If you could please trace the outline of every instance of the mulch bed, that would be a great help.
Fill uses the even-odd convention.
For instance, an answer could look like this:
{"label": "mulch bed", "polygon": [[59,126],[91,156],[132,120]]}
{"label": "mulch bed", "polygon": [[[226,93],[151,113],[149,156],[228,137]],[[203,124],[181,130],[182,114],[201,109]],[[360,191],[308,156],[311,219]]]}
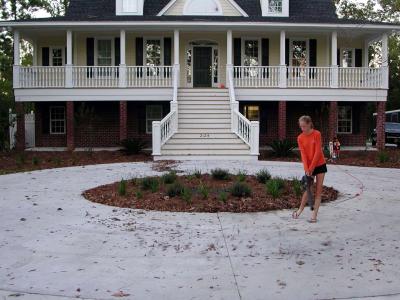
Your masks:
{"label": "mulch bed", "polygon": [[[383,152],[373,151],[342,151],[340,159],[335,163],[341,165],[345,165],[365,167],[392,168],[400,168],[400,149],[388,149]],[[260,157],[260,160],[273,161],[300,162],[301,160],[298,153],[294,151],[294,156],[285,158],[280,158],[274,157],[271,151],[263,151]],[[332,162],[328,161],[328,164],[335,164]]]}
{"label": "mulch bed", "polygon": [[0,153],[0,175],[5,174],[55,168],[101,164],[120,163],[126,162],[151,161],[152,157],[149,155],[142,154],[129,156],[119,151],[114,152],[110,151],[92,152],[94,151],[78,152],[33,152],[27,151],[25,152],[10,152]]}
{"label": "mulch bed", "polygon": [[[209,213],[224,212],[242,213],[249,212],[261,212],[285,209],[293,209],[299,207],[300,203],[300,196],[296,194],[290,180],[286,181],[280,196],[275,199],[267,193],[265,184],[260,184],[254,176],[246,176],[245,183],[251,187],[251,196],[247,197],[234,197],[229,192],[232,185],[237,181],[237,177],[232,175],[229,180],[214,180],[211,175],[205,174],[198,178],[191,176],[180,176],[176,180],[192,191],[192,196],[190,201],[184,200],[181,196],[171,197],[167,197],[167,191],[168,185],[160,184],[158,191],[154,193],[150,191],[142,191],[139,179],[127,181],[126,193],[124,197],[119,195],[119,182],[95,188],[84,192],[83,195],[86,199],[93,202],[116,207],[139,209],[157,211],[184,212],[205,212]],[[338,192],[332,188],[328,187],[324,187],[323,194],[323,202],[328,202],[336,200],[338,196]],[[206,187],[210,194],[205,198],[198,188],[202,185]],[[222,190],[228,197],[223,202],[220,197]]]}

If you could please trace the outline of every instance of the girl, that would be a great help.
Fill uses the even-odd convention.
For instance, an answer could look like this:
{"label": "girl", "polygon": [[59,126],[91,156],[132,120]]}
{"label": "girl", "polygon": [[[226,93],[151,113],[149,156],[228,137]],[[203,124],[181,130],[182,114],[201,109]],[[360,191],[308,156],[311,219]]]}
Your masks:
{"label": "girl", "polygon": [[[309,176],[316,177],[316,189],[314,211],[313,209],[312,218],[308,221],[311,223],[316,223],[319,209],[321,202],[321,198],[324,180],[327,169],[326,161],[323,154],[322,149],[321,133],[317,130],[314,129],[313,123],[311,117],[307,116],[302,116],[299,120],[299,125],[302,132],[298,137],[298,145],[301,153],[301,157],[306,175]],[[300,208],[292,214],[294,219],[298,219],[304,209],[307,202],[307,192],[305,192],[302,198]]]}

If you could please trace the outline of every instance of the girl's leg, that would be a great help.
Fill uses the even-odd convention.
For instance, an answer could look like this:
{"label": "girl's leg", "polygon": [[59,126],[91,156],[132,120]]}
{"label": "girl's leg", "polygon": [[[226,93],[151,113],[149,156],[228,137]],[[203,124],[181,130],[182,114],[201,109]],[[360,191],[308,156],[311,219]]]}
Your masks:
{"label": "girl's leg", "polygon": [[320,207],[322,195],[324,179],[325,177],[325,173],[321,174],[318,174],[316,177],[316,188],[315,199],[314,210],[312,216],[312,221],[317,220],[318,212]]}
{"label": "girl's leg", "polygon": [[307,192],[304,192],[303,196],[302,197],[300,208],[295,212],[296,216],[297,219],[302,213],[307,203]]}

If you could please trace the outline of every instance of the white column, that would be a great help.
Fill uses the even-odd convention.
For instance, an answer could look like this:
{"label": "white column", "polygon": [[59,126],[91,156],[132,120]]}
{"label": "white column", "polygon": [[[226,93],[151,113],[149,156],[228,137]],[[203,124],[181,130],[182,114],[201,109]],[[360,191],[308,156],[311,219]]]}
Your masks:
{"label": "white column", "polygon": [[286,88],[287,86],[287,78],[286,73],[287,75],[286,56],[286,33],[283,29],[280,33],[280,80],[279,87],[282,88]]}
{"label": "white column", "polygon": [[152,155],[155,156],[160,156],[161,154],[161,122],[157,121],[156,121],[152,123]]}
{"label": "white column", "polygon": [[260,127],[260,125],[258,121],[252,121],[251,124],[251,139],[250,143],[251,147],[251,155],[260,155],[259,146]]}
{"label": "white column", "polygon": [[73,52],[72,41],[73,35],[71,30],[68,30],[67,33],[67,63],[65,67],[65,84],[66,88],[72,88],[73,86],[73,71],[72,60]]}
{"label": "white column", "polygon": [[14,88],[19,88],[20,80],[20,32],[17,30],[15,30],[14,33],[14,57],[13,76],[13,84]]}
{"label": "white column", "polygon": [[176,77],[175,80],[178,87],[179,87],[180,83],[180,40],[180,34],[179,30],[174,30],[174,64],[175,72],[174,72]]}
{"label": "white column", "polygon": [[334,88],[338,88],[339,74],[339,66],[337,65],[338,57],[338,49],[337,32],[333,30],[332,34],[331,43],[331,87]]}
{"label": "white column", "polygon": [[388,33],[387,35],[386,33],[382,35],[382,59],[383,83],[382,88],[387,89],[389,88],[389,49],[388,42],[389,44],[388,37]]}
{"label": "white column", "polygon": [[229,76],[233,74],[233,35],[232,30],[228,30],[227,33],[227,57],[226,76],[226,86],[228,86],[230,85],[229,80]]}
{"label": "white column", "polygon": [[120,57],[119,76],[119,87],[123,88],[127,86],[127,77],[126,58],[126,31],[124,30],[120,30]]}

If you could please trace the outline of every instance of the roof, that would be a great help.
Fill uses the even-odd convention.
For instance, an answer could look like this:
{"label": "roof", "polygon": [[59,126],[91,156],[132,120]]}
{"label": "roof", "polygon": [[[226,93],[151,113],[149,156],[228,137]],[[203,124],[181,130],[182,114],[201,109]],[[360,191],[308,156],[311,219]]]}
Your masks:
{"label": "roof", "polygon": [[336,12],[336,8],[333,0],[290,0],[289,13],[289,17],[263,17],[261,7],[260,0],[236,0],[234,1],[247,13],[248,17],[240,16],[157,16],[160,11],[171,1],[169,0],[144,0],[144,5],[143,16],[116,16],[115,0],[70,0],[70,4],[66,12],[66,15],[62,17],[34,19],[17,21],[11,23],[28,22],[130,22],[147,21],[184,22],[197,21],[206,22],[261,22],[320,24],[356,24],[393,25],[389,23],[342,19],[337,16]]}

